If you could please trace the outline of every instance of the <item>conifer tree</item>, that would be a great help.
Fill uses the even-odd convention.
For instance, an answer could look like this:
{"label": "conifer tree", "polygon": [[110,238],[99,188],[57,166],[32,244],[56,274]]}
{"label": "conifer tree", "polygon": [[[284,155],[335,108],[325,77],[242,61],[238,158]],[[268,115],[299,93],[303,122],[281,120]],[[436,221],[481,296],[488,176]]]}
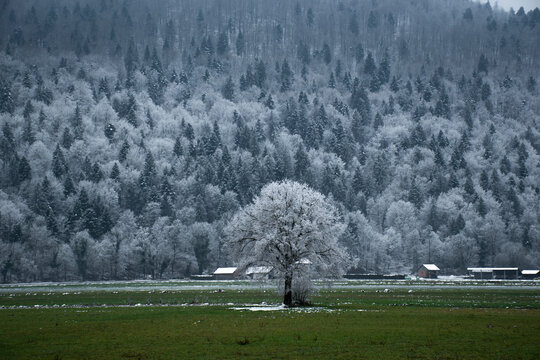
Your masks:
{"label": "conifer tree", "polygon": [[365,124],[371,115],[371,108],[369,99],[367,94],[365,90],[359,83],[358,79],[355,79],[355,84],[353,85],[353,89],[351,94],[350,103],[351,108],[357,111],[360,115],[364,123]]}
{"label": "conifer tree", "polygon": [[124,106],[125,107],[123,113],[125,115],[125,119],[132,125],[135,127],[139,126],[138,125],[138,121],[136,112],[138,107],[134,96],[131,92],[128,96],[128,99]]}
{"label": "conifer tree", "polygon": [[273,99],[271,94],[269,94],[266,101],[265,100],[265,105],[271,110],[273,110],[275,106]]}
{"label": "conifer tree", "polygon": [[436,104],[434,111],[434,115],[436,116],[443,117],[449,119],[450,119],[451,116],[450,101],[445,89],[444,90],[444,86],[439,93],[439,98]]}
{"label": "conifer tree", "polygon": [[124,60],[125,68],[128,75],[128,77],[133,73],[138,65],[139,59],[135,42],[133,38],[131,38],[128,47]]}
{"label": "conifer tree", "polygon": [[104,177],[103,171],[102,171],[100,166],[97,162],[93,162],[95,163],[92,166],[92,170],[90,180],[96,183],[100,182]]}
{"label": "conifer tree", "polygon": [[35,141],[35,137],[32,124],[32,121],[30,117],[26,117],[24,121],[23,136],[23,140],[29,144],[33,144]]}
{"label": "conifer tree", "polygon": [[527,89],[531,94],[535,94],[536,92],[536,87],[537,83],[534,77],[530,76],[529,77],[526,84]]}
{"label": "conifer tree", "polygon": [[13,113],[15,107],[14,100],[12,95],[11,88],[10,84],[6,81],[2,79],[0,79],[0,113],[3,112],[11,114]]}
{"label": "conifer tree", "polygon": [[373,29],[377,28],[379,24],[379,20],[377,15],[375,11],[370,11],[367,24],[368,24],[368,28]]}
{"label": "conifer tree", "polygon": [[413,178],[409,191],[409,193],[408,198],[411,203],[414,204],[417,209],[421,209],[423,202],[423,197],[421,192],[417,184],[416,185],[416,180],[417,179]]}
{"label": "conifer tree", "polygon": [[120,162],[124,162],[126,159],[130,149],[130,146],[126,139],[123,143],[119,152],[119,154],[118,158]]}
{"label": "conifer tree", "polygon": [[182,145],[181,142],[180,137],[177,137],[175,141],[175,143],[173,149],[173,154],[178,157],[182,155],[183,153]]}
{"label": "conifer tree", "polygon": [[377,78],[380,84],[385,84],[389,82],[390,78],[390,63],[388,51],[386,49],[382,60],[380,64],[378,69]]}
{"label": "conifer tree", "polygon": [[298,180],[302,180],[306,177],[309,164],[308,154],[306,153],[304,145],[301,143],[298,148],[294,156],[295,166],[295,176]]}
{"label": "conifer tree", "polygon": [[384,125],[382,117],[380,113],[377,113],[375,117],[375,119],[373,125],[374,129],[376,130],[383,126]]}
{"label": "conifer tree", "polygon": [[32,79],[31,79],[29,71],[26,71],[24,74],[23,80],[22,82],[23,86],[29,89],[31,88],[33,84],[32,83]]}
{"label": "conifer tree", "polygon": [[314,23],[314,14],[312,8],[309,8],[307,12],[307,23],[308,27],[312,27]]}
{"label": "conifer tree", "polygon": [[84,134],[83,125],[83,121],[81,111],[79,105],[77,104],[74,115],[73,115],[71,123],[75,139],[80,140],[83,138],[83,132]]}
{"label": "conifer tree", "polygon": [[144,167],[139,180],[139,183],[142,188],[147,188],[155,185],[156,176],[157,176],[156,168],[154,159],[151,152],[147,152],[145,160]]}
{"label": "conifer tree", "polygon": [[332,59],[332,53],[330,47],[326,42],[323,46],[322,52],[323,56],[323,59],[326,65],[328,65],[331,63]]}
{"label": "conifer tree", "polygon": [[280,89],[282,93],[283,92],[290,90],[293,82],[293,74],[286,59],[285,59],[282,64],[280,74],[280,81],[281,85]]}
{"label": "conifer tree", "polygon": [[59,145],[58,143],[53,154],[52,165],[52,169],[53,173],[56,178],[59,178],[67,172],[67,166],[64,155]]}
{"label": "conifer tree", "polygon": [[483,73],[488,74],[488,69],[489,63],[487,59],[484,54],[481,54],[479,59],[478,64],[477,70],[480,74],[480,72],[485,72]]}
{"label": "conifer tree", "polygon": [[221,90],[222,96],[226,99],[230,101],[234,101],[234,84],[232,80],[232,77],[229,76]]}
{"label": "conifer tree", "polygon": [[238,56],[242,56],[244,54],[245,48],[245,41],[244,36],[242,31],[241,30],[238,34],[236,41],[236,53]]}
{"label": "conifer tree", "polygon": [[29,163],[26,157],[23,156],[19,161],[18,165],[18,169],[17,178],[18,182],[21,183],[27,180],[31,180],[32,176],[31,168]]}
{"label": "conifer tree", "polygon": [[120,175],[120,170],[117,162],[115,162],[112,169],[110,174],[110,178],[114,180],[118,180]]}
{"label": "conifer tree", "polygon": [[366,58],[364,66],[364,73],[372,76],[373,75],[374,75],[377,69],[374,61],[373,56],[371,52],[368,52],[367,58]]}
{"label": "conifer tree", "polygon": [[219,35],[219,37],[216,46],[216,50],[218,55],[223,56],[227,53],[229,48],[228,41],[228,37],[226,32],[222,31]]}
{"label": "conifer tree", "polygon": [[266,68],[265,63],[261,60],[260,60],[256,63],[255,72],[255,83],[259,88],[263,87],[266,80]]}
{"label": "conifer tree", "polygon": [[488,211],[487,206],[485,203],[485,202],[482,197],[480,197],[477,204],[477,211],[479,215],[483,218],[485,217]]}

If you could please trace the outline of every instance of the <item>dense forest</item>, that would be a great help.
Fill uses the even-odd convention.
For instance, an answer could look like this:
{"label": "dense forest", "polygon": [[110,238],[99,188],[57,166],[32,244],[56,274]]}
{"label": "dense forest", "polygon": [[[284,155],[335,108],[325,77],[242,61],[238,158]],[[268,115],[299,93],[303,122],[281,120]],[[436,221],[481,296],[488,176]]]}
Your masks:
{"label": "dense forest", "polygon": [[324,194],[339,210],[347,228],[340,241],[352,256],[355,272],[408,273],[424,262],[435,262],[445,274],[461,274],[470,266],[540,266],[540,97],[537,83],[540,73],[540,9],[505,12],[488,4],[462,0],[296,0],[159,0],[0,0],[0,282],[156,278],[179,278],[213,271],[218,265],[230,265],[223,230],[235,212],[252,201],[266,183],[287,179],[301,182]]}

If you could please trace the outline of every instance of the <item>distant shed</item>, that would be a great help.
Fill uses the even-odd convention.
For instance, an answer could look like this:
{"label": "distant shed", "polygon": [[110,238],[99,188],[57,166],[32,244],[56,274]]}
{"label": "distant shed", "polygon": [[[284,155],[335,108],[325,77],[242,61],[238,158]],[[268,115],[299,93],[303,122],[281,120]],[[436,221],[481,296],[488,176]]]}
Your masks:
{"label": "distant shed", "polygon": [[476,279],[492,279],[493,277],[493,273],[492,268],[467,268],[467,269],[472,276]]}
{"label": "distant shed", "polygon": [[440,269],[434,264],[424,264],[419,268],[418,272],[418,276],[424,278],[436,279],[438,276],[438,271],[440,271]]}
{"label": "distant shed", "polygon": [[516,267],[506,267],[494,268],[496,267],[490,268],[486,267],[484,268],[468,268],[467,270],[473,275],[475,279],[519,279],[519,269]]}
{"label": "distant shed", "polygon": [[271,266],[252,266],[246,269],[245,273],[246,277],[247,277],[251,279],[260,279],[258,280],[268,279],[272,277],[272,273],[273,269]]}
{"label": "distant shed", "polygon": [[523,279],[531,279],[529,280],[535,279],[539,279],[540,277],[540,270],[522,270],[521,273]]}
{"label": "distant shed", "polygon": [[237,267],[223,267],[215,270],[213,274],[215,280],[231,280],[235,279],[238,275],[239,272]]}

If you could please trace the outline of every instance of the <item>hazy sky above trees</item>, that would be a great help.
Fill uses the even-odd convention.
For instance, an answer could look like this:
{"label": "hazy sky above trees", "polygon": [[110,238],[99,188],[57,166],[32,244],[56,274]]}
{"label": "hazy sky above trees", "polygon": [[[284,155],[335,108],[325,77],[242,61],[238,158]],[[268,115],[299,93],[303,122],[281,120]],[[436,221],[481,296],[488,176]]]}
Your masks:
{"label": "hazy sky above trees", "polygon": [[[497,1],[491,1],[491,4],[494,5],[498,2],[498,5],[506,10],[508,10],[512,8],[517,11],[522,5],[526,11],[528,11],[540,6],[540,0],[499,0]],[[484,2],[486,1],[481,1]]]}

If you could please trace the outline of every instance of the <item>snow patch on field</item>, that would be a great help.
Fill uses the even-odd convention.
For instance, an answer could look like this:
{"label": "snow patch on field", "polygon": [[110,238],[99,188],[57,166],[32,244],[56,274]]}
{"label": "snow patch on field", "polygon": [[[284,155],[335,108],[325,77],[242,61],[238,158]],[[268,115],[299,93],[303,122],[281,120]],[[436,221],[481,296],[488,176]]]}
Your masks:
{"label": "snow patch on field", "polygon": [[212,304],[208,303],[194,303],[172,304],[147,304],[137,303],[135,304],[110,304],[88,305],[79,305],[81,304],[68,305],[64,304],[60,305],[56,304],[52,305],[29,305],[31,306],[24,305],[0,306],[0,310],[28,309],[76,309],[99,308],[132,308],[141,307],[146,308],[169,307],[205,307],[209,306],[222,307],[234,305],[235,304],[229,303],[225,304],[221,303]]}
{"label": "snow patch on field", "polygon": [[256,306],[242,307],[232,307],[233,310],[238,310],[257,311],[276,311],[285,310],[288,308],[283,305],[278,306],[258,305],[254,305]]}
{"label": "snow patch on field", "polygon": [[285,311],[299,313],[309,313],[330,312],[334,312],[338,310],[334,309],[331,309],[323,307],[287,307],[284,305],[268,305],[264,303],[259,304],[249,304],[241,306],[237,306],[231,307],[232,310],[245,311]]}

